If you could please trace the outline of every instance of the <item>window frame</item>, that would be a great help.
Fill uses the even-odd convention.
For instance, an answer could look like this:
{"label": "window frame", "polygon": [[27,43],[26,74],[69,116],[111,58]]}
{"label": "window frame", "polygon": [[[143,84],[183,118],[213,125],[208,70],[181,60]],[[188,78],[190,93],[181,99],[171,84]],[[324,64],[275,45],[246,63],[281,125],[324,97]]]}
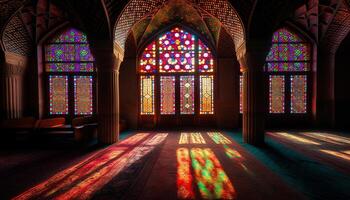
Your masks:
{"label": "window frame", "polygon": [[[92,116],[96,115],[97,109],[97,79],[96,64],[95,60],[93,61],[75,61],[77,60],[69,61],[48,61],[46,55],[46,50],[48,46],[53,44],[64,45],[69,44],[76,45],[86,44],[91,48],[88,40],[86,43],[82,42],[60,42],[62,43],[53,42],[51,41],[68,31],[74,29],[84,34],[84,32],[74,27],[66,27],[59,30],[52,35],[46,40],[42,46],[43,70],[43,75],[45,86],[45,94],[46,92],[45,99],[45,115],[50,118],[59,117],[63,117],[70,120],[76,117],[88,116]],[[51,114],[50,109],[50,86],[49,77],[51,76],[67,76],[68,80],[67,87],[68,85],[68,114]],[[75,114],[75,102],[74,79],[75,76],[92,76],[92,114]],[[89,72],[85,72],[79,71],[80,72],[69,71],[71,72],[65,71],[60,72],[58,71],[48,71],[45,66],[49,63],[92,63],[93,67],[93,71]]]}
{"label": "window frame", "polygon": [[[153,37],[148,40],[141,45],[138,50],[137,62],[136,63],[137,67],[136,67],[138,91],[138,110],[139,122],[142,121],[143,122],[148,121],[159,122],[160,116],[167,116],[162,114],[161,115],[160,104],[161,99],[160,76],[173,76],[175,77],[175,114],[169,116],[175,117],[190,116],[194,116],[197,118],[215,118],[216,114],[217,84],[217,77],[216,79],[217,71],[217,62],[215,49],[210,42],[198,33],[188,28],[181,25],[174,25],[160,31]],[[195,45],[195,49],[193,50],[195,55],[194,72],[160,72],[159,55],[160,50],[159,39],[160,37],[174,29],[177,28],[196,36]],[[181,114],[180,103],[180,99],[176,97],[178,95],[180,95],[180,76],[194,76],[194,114]],[[200,114],[200,75],[213,75],[213,114]],[[141,84],[141,76],[154,76],[154,114],[146,115],[141,114],[141,92],[140,88]],[[145,48],[155,41],[155,45],[156,72],[142,72],[140,62],[142,58]],[[199,40],[201,40],[203,44],[207,46],[212,55],[213,63],[213,72],[199,72]],[[193,51],[191,50],[183,50],[186,51]],[[181,49],[176,51],[182,51]]]}

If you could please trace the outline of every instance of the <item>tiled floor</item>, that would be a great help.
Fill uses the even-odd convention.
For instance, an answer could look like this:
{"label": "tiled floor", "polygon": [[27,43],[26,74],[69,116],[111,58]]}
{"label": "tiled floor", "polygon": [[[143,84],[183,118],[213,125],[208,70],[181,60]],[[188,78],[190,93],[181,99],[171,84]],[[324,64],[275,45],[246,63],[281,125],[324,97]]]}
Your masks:
{"label": "tiled floor", "polygon": [[[117,144],[67,157],[67,152],[57,152],[47,155],[56,155],[58,159],[46,160],[47,156],[42,156],[43,152],[34,153],[33,159],[39,157],[41,161],[37,163],[28,162],[28,159],[20,159],[25,164],[10,165],[6,168],[0,168],[0,185],[3,189],[0,195],[4,195],[4,199],[11,197],[15,199],[156,199],[327,199],[350,199],[350,177],[346,170],[349,165],[348,155],[350,146],[348,137],[337,134],[325,133],[321,136],[315,133],[295,132],[271,132],[267,133],[266,147],[256,148],[243,143],[240,134],[228,132],[209,132],[205,131],[191,132],[163,132],[144,132],[130,133],[128,137]],[[5,172],[14,173],[11,175],[4,175]],[[65,157],[67,163],[61,164]],[[12,153],[7,159],[12,158]],[[0,161],[5,161],[2,156]]]}

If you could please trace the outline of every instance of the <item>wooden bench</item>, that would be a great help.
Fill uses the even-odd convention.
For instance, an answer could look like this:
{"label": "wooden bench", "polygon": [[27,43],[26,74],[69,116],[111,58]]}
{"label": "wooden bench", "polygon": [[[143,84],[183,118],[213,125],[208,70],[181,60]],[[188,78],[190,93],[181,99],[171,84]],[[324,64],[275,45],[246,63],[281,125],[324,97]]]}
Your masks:
{"label": "wooden bench", "polygon": [[85,117],[78,117],[72,120],[72,127],[74,131],[74,136],[77,142],[78,141],[88,141],[97,137],[97,127],[98,125],[96,117],[92,116],[89,116]]}
{"label": "wooden bench", "polygon": [[[59,118],[50,118],[37,120],[32,117],[28,117],[20,119],[12,120],[7,120],[3,121],[0,125],[1,130],[5,130],[5,131],[13,133],[26,132],[34,134],[74,134],[74,138],[78,141],[86,141],[97,137],[97,129],[98,125],[97,121],[97,117],[93,116],[87,116],[85,117],[78,117],[73,119],[71,124],[66,124],[66,120],[63,117]],[[126,129],[126,120],[120,120],[119,124],[120,128],[120,132]]]}

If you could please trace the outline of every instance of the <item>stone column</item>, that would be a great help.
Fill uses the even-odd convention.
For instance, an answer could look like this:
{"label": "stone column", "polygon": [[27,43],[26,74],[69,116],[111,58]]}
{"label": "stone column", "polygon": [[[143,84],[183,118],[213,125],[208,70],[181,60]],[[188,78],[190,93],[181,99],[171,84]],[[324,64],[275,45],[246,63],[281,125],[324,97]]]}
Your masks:
{"label": "stone column", "polygon": [[318,79],[317,86],[317,122],[320,127],[327,128],[331,128],[335,126],[335,56],[336,52],[331,51],[327,49],[327,51],[319,53],[318,65],[317,72]]}
{"label": "stone column", "polygon": [[246,143],[254,145],[260,145],[264,143],[265,122],[266,112],[268,106],[267,87],[267,82],[266,77],[264,73],[263,67],[265,63],[266,54],[268,54],[269,44],[258,42],[254,42],[253,44],[249,44],[249,46],[243,46],[237,50],[237,56],[240,63],[243,76],[243,118],[242,116],[243,124],[243,138]]}
{"label": "stone column", "polygon": [[114,53],[112,41],[95,41],[92,46],[92,50],[95,57],[96,62],[97,66],[97,90],[98,95],[97,96],[98,106],[97,110],[98,118],[98,139],[100,143],[107,144],[111,144],[117,142],[119,139],[119,68],[122,61],[122,54],[118,53],[119,52]]}
{"label": "stone column", "polygon": [[27,62],[27,58],[16,54],[5,52],[5,61],[1,69],[1,92],[2,90],[1,114],[2,112],[5,119],[17,119],[23,117],[23,113],[24,109],[23,105],[23,75],[26,68]]}

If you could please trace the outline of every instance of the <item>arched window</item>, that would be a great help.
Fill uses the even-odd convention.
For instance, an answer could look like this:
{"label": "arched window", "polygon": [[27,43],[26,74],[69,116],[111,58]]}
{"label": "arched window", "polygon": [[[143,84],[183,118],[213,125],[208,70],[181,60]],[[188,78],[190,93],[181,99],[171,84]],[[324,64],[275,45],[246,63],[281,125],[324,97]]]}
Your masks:
{"label": "arched window", "polygon": [[192,115],[210,115],[214,114],[214,61],[212,53],[206,44],[195,35],[188,32],[178,27],[176,27],[159,36],[146,47],[140,57],[139,62],[140,92],[141,92],[140,103],[140,115],[154,115],[167,116]]}
{"label": "arched window", "polygon": [[281,114],[285,113],[298,114],[304,114],[308,112],[308,76],[310,69],[310,45],[300,37],[286,28],[281,28],[273,34],[271,49],[266,59],[265,71],[269,74],[269,112],[273,114]]}
{"label": "arched window", "polygon": [[95,79],[94,74],[95,70],[94,63],[94,59],[90,51],[89,45],[85,34],[73,28],[69,28],[49,40],[45,45],[45,70],[48,88],[48,103],[49,115],[77,116],[84,115],[90,115],[94,113],[94,103]]}
{"label": "arched window", "polygon": [[[294,33],[285,28],[281,28],[273,34],[272,42],[272,46],[266,59],[265,72],[268,73],[269,79],[269,113],[274,114],[284,114],[288,113],[293,114],[306,114],[309,108],[308,103],[308,91],[309,74],[311,62],[310,44]],[[242,114],[242,100],[243,78],[241,74],[240,79],[240,111]]]}

